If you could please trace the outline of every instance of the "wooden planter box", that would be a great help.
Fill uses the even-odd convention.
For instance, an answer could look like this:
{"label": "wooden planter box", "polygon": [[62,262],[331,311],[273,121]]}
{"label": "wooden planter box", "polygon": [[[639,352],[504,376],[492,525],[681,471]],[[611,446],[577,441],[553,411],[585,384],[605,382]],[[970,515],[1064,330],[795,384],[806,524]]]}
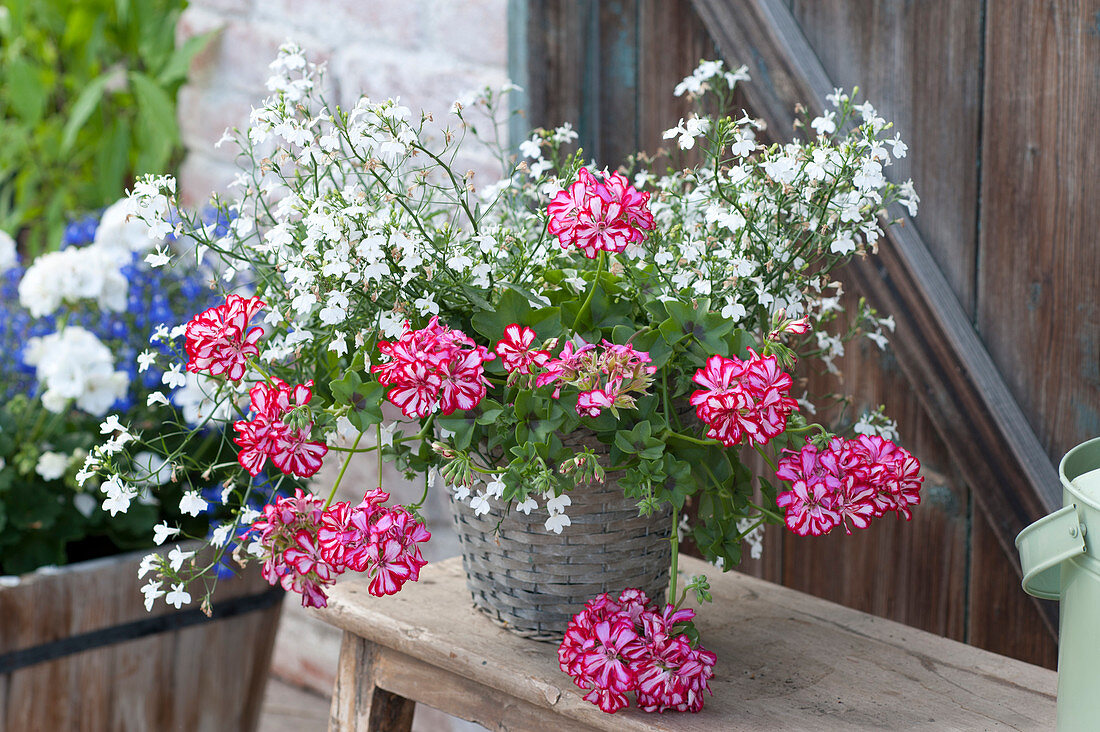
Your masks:
{"label": "wooden planter box", "polygon": [[0,732],[23,730],[253,730],[258,720],[283,593],[268,586],[257,570],[218,583],[212,619],[206,619],[195,605],[178,610],[158,602],[151,614],[144,609],[137,569],[144,551],[31,573],[0,586]]}

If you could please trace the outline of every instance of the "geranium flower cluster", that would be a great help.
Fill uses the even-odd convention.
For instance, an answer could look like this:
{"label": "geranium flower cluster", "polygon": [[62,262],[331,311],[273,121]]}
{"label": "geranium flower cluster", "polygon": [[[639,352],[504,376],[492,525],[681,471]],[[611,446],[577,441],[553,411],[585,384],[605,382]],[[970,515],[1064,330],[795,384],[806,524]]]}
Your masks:
{"label": "geranium flower cluster", "polygon": [[797,402],[788,395],[793,382],[790,375],[780,369],[774,356],[762,357],[749,348],[750,359],[728,358],[717,355],[711,356],[704,367],[696,372],[693,381],[705,388],[691,394],[690,403],[696,407],[697,415],[709,428],[706,436],[720,441],[728,447],[745,442],[762,445],[783,432],[790,413],[798,408]]}
{"label": "geranium flower cluster", "polygon": [[258,383],[250,390],[252,420],[237,420],[233,425],[238,434],[234,441],[241,448],[237,461],[253,476],[259,475],[269,458],[284,473],[303,478],[313,476],[321,467],[329,448],[323,442],[309,441],[313,425],[313,420],[303,420],[301,416],[312,397],[312,381],[292,387],[276,377],[272,384]]}
{"label": "geranium flower cluster", "polygon": [[380,489],[369,490],[359,505],[353,507],[347,502],[338,502],[326,509],[321,498],[297,489],[293,497],[278,497],[275,502],[264,507],[262,515],[241,538],[254,540],[249,550],[263,561],[262,574],[270,584],[302,594],[302,605],[308,607],[326,607],[327,597],[324,588],[334,583],[336,576],[348,570],[366,573],[370,579],[368,591],[377,596],[397,593],[405,581],[416,581],[424,563],[418,544],[430,539],[430,533],[402,507],[382,506],[390,495]]}
{"label": "geranium flower cluster", "polygon": [[853,441],[835,437],[822,450],[808,440],[799,452],[788,451],[778,464],[777,477],[792,484],[791,489],[777,495],[777,505],[785,511],[785,522],[789,529],[800,535],[823,535],[842,523],[850,535],[852,526],[865,529],[872,519],[894,510],[900,518],[911,519],[911,506],[920,503],[921,474],[919,461],[905,449],[878,435],[861,435]]}
{"label": "geranium flower cluster", "polygon": [[371,368],[383,385],[392,387],[387,393],[387,399],[400,408],[406,417],[423,418],[439,410],[447,416],[458,410],[469,410],[478,405],[486,393],[487,380],[484,375],[483,364],[495,358],[494,354],[461,332],[441,325],[435,316],[424,329],[412,330],[406,321],[404,335],[396,342],[379,341],[378,349],[388,360]]}
{"label": "geranium flower cluster", "polygon": [[249,324],[254,315],[266,305],[257,297],[244,298],[235,294],[229,294],[225,303],[210,308],[194,317],[186,326],[186,349],[189,359],[186,367],[189,372],[199,373],[204,372],[214,376],[223,375],[233,381],[239,381],[243,376],[249,358],[257,356],[259,352],[257,341],[265,331],[259,326],[249,328]]}
{"label": "geranium flower cluster", "polygon": [[552,396],[559,399],[563,386],[570,385],[579,389],[576,411],[580,416],[598,417],[605,408],[615,410],[635,407],[636,397],[646,393],[656,370],[652,365],[648,352],[637,351],[629,344],[615,344],[605,340],[597,346],[578,339],[579,343],[567,342],[558,356],[544,362],[542,371],[536,378],[536,387],[555,384]]}
{"label": "geranium flower cluster", "polygon": [[560,668],[572,677],[578,687],[587,691],[584,698],[600,707],[603,712],[613,713],[629,705],[627,694],[633,692],[639,708],[647,712],[663,712],[669,710],[699,712],[704,704],[703,691],[709,692],[709,682],[717,659],[714,653],[693,644],[677,627],[693,620],[694,610],[668,605],[660,612],[641,590],[627,588],[615,599],[605,593],[593,598],[570,622],[558,652]]}
{"label": "geranium flower cluster", "polygon": [[[328,449],[324,443],[309,440],[313,426],[307,406],[312,397],[312,381],[292,386],[277,378],[255,384],[249,391],[252,420],[236,420],[234,427],[238,434],[233,442],[240,447],[238,462],[253,477],[259,475],[269,458],[284,473],[303,478],[312,476],[319,470]],[[187,371],[223,377],[236,382],[244,376],[249,360],[259,355],[258,339],[264,334],[261,326],[249,327],[252,318],[266,304],[257,297],[244,298],[230,293],[225,302],[196,315],[186,326]]]}
{"label": "geranium flower cluster", "polygon": [[638,191],[618,172],[607,175],[601,184],[587,168],[580,168],[576,181],[557,194],[548,206],[548,232],[557,237],[563,250],[575,245],[587,258],[595,258],[600,251],[615,253],[622,252],[629,244],[641,242],[645,236],[644,232],[654,229],[654,219],[648,207],[650,194]]}

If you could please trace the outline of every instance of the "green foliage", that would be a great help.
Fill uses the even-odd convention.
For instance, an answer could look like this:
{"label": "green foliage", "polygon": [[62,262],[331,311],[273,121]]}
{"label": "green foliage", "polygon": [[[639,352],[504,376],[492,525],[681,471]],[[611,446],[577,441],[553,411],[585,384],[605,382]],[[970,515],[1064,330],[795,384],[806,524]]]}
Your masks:
{"label": "green foliage", "polygon": [[0,10],[0,229],[19,235],[24,248],[33,256],[57,243],[69,214],[110,205],[139,173],[163,173],[178,161],[181,151],[175,99],[193,57],[211,40],[211,33],[196,37],[175,49],[175,26],[186,0],[8,0]]}

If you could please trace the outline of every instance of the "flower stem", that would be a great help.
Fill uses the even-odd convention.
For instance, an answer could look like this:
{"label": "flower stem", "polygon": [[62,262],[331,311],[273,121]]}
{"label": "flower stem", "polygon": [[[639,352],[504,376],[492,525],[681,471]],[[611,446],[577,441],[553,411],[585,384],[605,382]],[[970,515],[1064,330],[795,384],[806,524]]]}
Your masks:
{"label": "flower stem", "polygon": [[722,444],[718,441],[710,439],[700,439],[669,429],[664,429],[657,436],[667,438],[672,437],[689,443],[704,446],[716,446]]}
{"label": "flower stem", "polygon": [[584,302],[578,312],[572,327],[573,332],[576,333],[578,326],[586,315],[590,314],[592,301],[599,282],[599,278],[605,268],[606,252],[601,250],[599,253],[597,266],[591,287]]}
{"label": "flower stem", "polygon": [[759,454],[763,457],[773,472],[773,473],[777,471],[777,467],[775,463],[767,454],[759,444],[754,444],[754,447]]}
{"label": "flower stem", "polygon": [[351,460],[354,456],[354,452],[360,441],[364,433],[360,432],[352,446],[351,451],[342,466],[339,472],[328,497],[324,505],[322,510],[326,510],[332,502],[349,464]]}

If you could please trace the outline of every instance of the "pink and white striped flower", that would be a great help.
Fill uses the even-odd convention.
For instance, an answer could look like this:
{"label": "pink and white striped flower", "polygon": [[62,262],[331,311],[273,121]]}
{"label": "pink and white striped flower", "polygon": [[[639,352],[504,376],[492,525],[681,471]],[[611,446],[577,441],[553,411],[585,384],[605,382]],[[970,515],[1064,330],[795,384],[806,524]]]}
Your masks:
{"label": "pink and white striped flower", "polygon": [[629,244],[643,241],[646,232],[654,228],[653,216],[648,207],[649,194],[640,192],[633,188],[620,173],[610,173],[601,183],[585,167],[578,170],[578,179],[556,195],[548,206],[548,232],[557,238],[563,250],[575,245],[587,258],[595,258],[601,250],[616,253],[623,251]]}
{"label": "pink and white striped flower", "polygon": [[248,359],[257,356],[259,352],[257,342],[264,332],[262,327],[248,328],[251,318],[266,304],[255,296],[247,299],[231,293],[225,303],[202,312],[189,321],[185,330],[186,341],[185,346],[189,359],[186,367],[187,371],[198,373],[204,372],[214,376],[225,375],[229,380],[238,381],[243,377]]}
{"label": "pink and white striped flower", "polygon": [[545,365],[551,358],[550,352],[543,350],[532,350],[531,346],[536,335],[533,329],[514,323],[505,328],[503,338],[496,344],[494,351],[502,360],[502,364],[509,373],[517,372],[525,375],[531,373],[532,367]]}
{"label": "pink and white striped flower", "polygon": [[728,447],[746,442],[763,445],[784,431],[790,412],[797,410],[797,402],[788,395],[793,382],[790,375],[780,370],[774,356],[762,357],[749,348],[750,359],[744,360],[715,355],[710,357],[703,368],[697,371],[693,380],[705,389],[696,390],[690,398],[690,403],[696,407],[697,415],[708,427],[707,437],[718,440]]}
{"label": "pink and white striped flower", "polygon": [[378,349],[386,360],[370,369],[383,385],[392,387],[387,393],[387,399],[402,410],[406,417],[423,418],[439,410],[446,416],[456,411],[474,409],[486,395],[487,380],[484,375],[483,364],[495,358],[495,354],[478,345],[464,333],[442,326],[434,316],[425,328],[413,331],[406,322],[403,338],[395,342],[379,341]]}

